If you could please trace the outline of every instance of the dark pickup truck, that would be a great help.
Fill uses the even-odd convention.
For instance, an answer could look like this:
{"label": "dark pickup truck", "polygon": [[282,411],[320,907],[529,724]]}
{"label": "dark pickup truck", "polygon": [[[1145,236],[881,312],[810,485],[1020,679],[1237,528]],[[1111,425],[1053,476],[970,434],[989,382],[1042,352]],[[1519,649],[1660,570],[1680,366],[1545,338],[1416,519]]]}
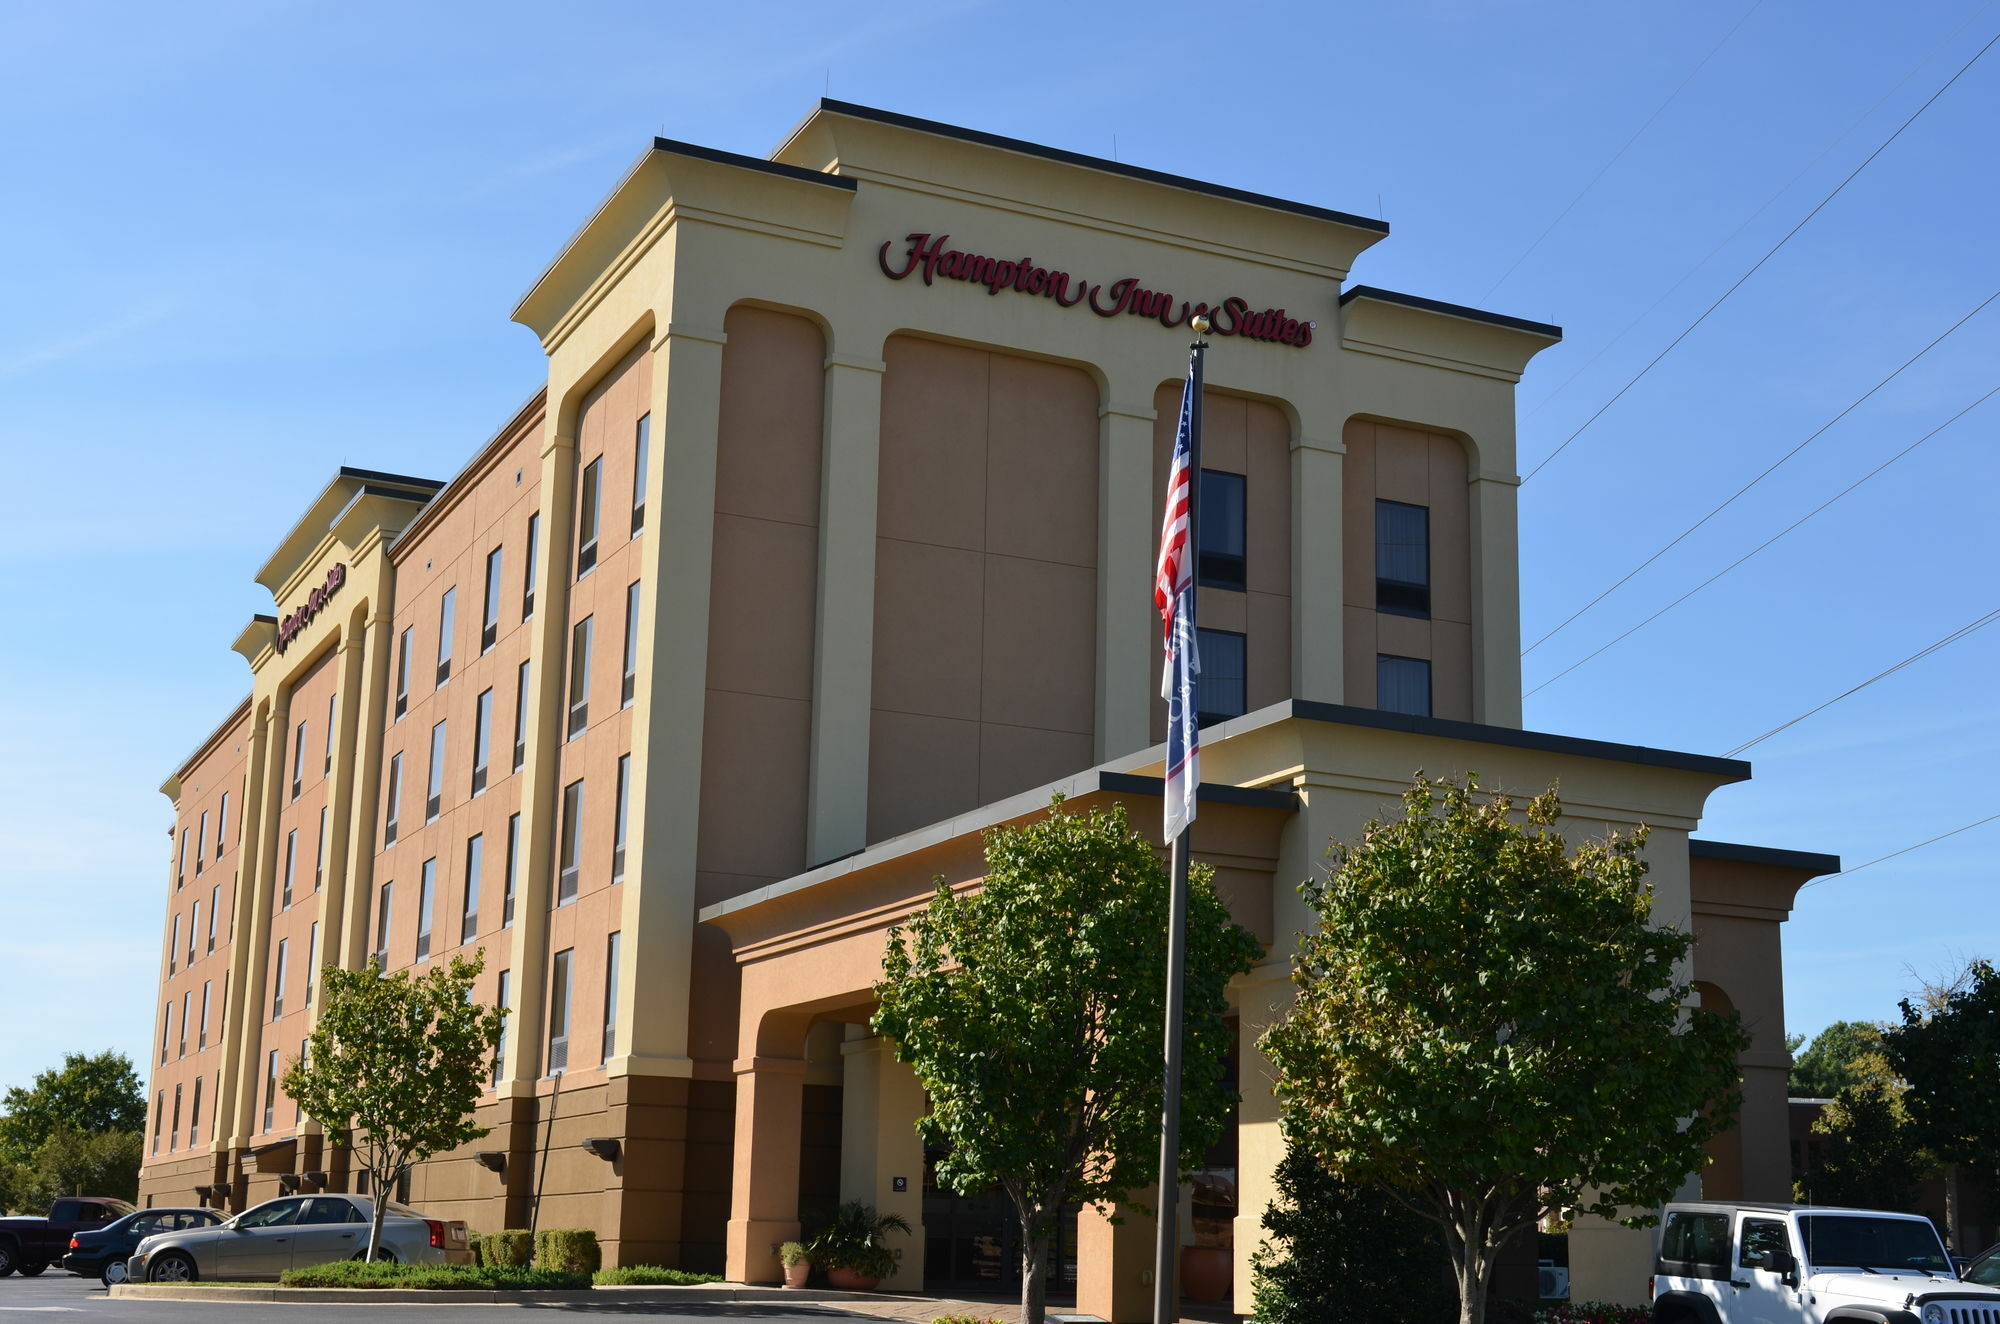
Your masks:
{"label": "dark pickup truck", "polygon": [[71,1236],[80,1231],[96,1229],[135,1211],[135,1207],[124,1200],[104,1197],[72,1197],[55,1200],[47,1218],[27,1217],[0,1218],[0,1279],[9,1276],[17,1270],[28,1277],[39,1274],[52,1264],[59,1263],[67,1252]]}

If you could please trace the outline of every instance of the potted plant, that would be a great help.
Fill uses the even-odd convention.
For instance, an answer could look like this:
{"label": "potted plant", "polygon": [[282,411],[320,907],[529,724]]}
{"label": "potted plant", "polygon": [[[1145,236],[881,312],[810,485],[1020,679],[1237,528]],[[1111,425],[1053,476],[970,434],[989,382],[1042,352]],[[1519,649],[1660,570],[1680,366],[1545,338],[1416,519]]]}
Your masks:
{"label": "potted plant", "polygon": [[878,1216],[872,1207],[856,1201],[839,1205],[832,1222],[819,1232],[806,1248],[811,1263],[827,1271],[829,1286],[839,1290],[870,1291],[896,1270],[895,1254],[879,1241],[890,1231],[910,1233],[909,1223],[895,1212]]}
{"label": "potted plant", "polygon": [[805,1287],[812,1266],[807,1247],[801,1242],[789,1241],[779,1245],[778,1256],[784,1270],[784,1287],[796,1289]]}

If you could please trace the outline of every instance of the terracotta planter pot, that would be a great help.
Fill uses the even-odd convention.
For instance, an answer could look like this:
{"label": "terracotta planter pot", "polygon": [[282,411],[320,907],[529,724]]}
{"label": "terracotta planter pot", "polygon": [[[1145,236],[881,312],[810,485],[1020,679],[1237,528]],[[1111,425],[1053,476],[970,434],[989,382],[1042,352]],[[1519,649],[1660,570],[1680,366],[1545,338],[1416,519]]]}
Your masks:
{"label": "terracotta planter pot", "polygon": [[1230,1296],[1233,1284],[1233,1256],[1229,1250],[1217,1247],[1189,1246],[1182,1249],[1181,1266],[1181,1283],[1183,1296],[1203,1305],[1219,1303]]}
{"label": "terracotta planter pot", "polygon": [[805,1287],[811,1271],[810,1261],[802,1260],[797,1263],[783,1266],[784,1279],[783,1286],[787,1288],[796,1289]]}
{"label": "terracotta planter pot", "polygon": [[859,1291],[873,1291],[878,1284],[880,1279],[864,1276],[851,1269],[839,1268],[828,1268],[827,1273],[829,1286],[836,1290]]}

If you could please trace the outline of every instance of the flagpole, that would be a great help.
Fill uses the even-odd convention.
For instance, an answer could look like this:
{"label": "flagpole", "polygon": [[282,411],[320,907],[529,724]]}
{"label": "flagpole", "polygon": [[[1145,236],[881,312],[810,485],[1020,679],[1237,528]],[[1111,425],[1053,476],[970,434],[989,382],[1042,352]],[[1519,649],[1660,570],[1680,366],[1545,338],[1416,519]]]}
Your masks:
{"label": "flagpole", "polygon": [[[1163,1101],[1154,1286],[1154,1324],[1173,1324],[1177,1319],[1177,1277],[1179,1166],[1188,896],[1190,822],[1175,836],[1171,844],[1171,873],[1166,986]],[[1190,346],[1189,466],[1187,555],[1195,558],[1198,584],[1199,528],[1204,354],[1208,344],[1199,338],[1208,331],[1208,319],[1197,316],[1192,324],[1198,338]],[[1187,594],[1185,639],[1195,638],[1195,591]]]}

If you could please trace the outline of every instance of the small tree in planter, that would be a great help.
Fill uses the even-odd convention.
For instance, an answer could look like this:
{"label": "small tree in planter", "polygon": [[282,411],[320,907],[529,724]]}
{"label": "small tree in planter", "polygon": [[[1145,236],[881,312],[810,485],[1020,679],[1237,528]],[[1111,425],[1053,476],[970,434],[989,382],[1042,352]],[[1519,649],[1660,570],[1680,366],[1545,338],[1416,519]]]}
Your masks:
{"label": "small tree in planter", "polygon": [[785,1288],[801,1288],[805,1286],[812,1266],[808,1249],[802,1242],[789,1241],[780,1245],[778,1252],[779,1260],[785,1271]]}
{"label": "small tree in planter", "polygon": [[810,1262],[828,1273],[830,1286],[844,1290],[872,1290],[880,1280],[893,1274],[896,1264],[894,1253],[881,1243],[881,1238],[891,1231],[911,1233],[907,1221],[894,1212],[877,1216],[873,1208],[858,1202],[841,1203],[832,1221],[803,1249]]}

